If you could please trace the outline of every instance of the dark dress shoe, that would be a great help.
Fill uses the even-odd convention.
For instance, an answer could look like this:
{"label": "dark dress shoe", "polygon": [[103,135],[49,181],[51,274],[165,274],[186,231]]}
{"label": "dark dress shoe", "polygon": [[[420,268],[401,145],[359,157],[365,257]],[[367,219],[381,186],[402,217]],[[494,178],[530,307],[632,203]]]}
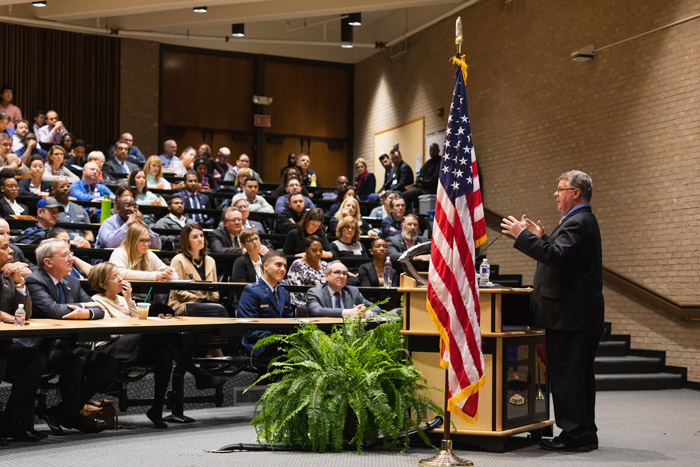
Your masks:
{"label": "dark dress shoe", "polygon": [[51,432],[55,436],[65,436],[60,422],[59,410],[55,407],[48,410],[46,418],[46,422]]}
{"label": "dark dress shoe", "polygon": [[35,436],[40,439],[44,439],[48,438],[48,435],[44,433],[38,431],[34,429],[28,429],[27,432]]}
{"label": "dark dress shoe", "polygon": [[599,444],[597,434],[594,434],[589,436],[589,446],[591,450],[596,450],[599,448]]}
{"label": "dark dress shoe", "polygon": [[61,424],[65,427],[75,429],[84,433],[98,433],[105,430],[107,427],[107,423],[101,420],[96,420],[80,415],[78,415],[62,420]]}
{"label": "dark dress shoe", "polygon": [[162,415],[162,410],[159,410],[152,408],[147,411],[146,415],[153,424],[155,428],[164,429],[168,429],[168,424],[163,420]]}
{"label": "dark dress shoe", "polygon": [[18,429],[13,432],[9,433],[9,437],[15,441],[22,442],[39,442],[40,438],[29,432],[23,429]]}
{"label": "dark dress shoe", "polygon": [[586,452],[590,451],[590,447],[586,444],[587,445],[570,445],[563,442],[558,436],[550,440],[546,439],[540,440],[539,445],[542,449],[551,451],[570,452]]}

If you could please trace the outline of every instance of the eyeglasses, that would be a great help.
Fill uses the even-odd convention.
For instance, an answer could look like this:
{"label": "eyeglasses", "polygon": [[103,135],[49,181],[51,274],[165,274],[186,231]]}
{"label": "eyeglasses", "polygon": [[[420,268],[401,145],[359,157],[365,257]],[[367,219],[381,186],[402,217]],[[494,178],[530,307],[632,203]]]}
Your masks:
{"label": "eyeglasses", "polygon": [[138,241],[141,243],[150,243],[150,238],[146,239],[139,239]]}
{"label": "eyeglasses", "polygon": [[559,193],[563,191],[571,191],[579,189],[577,188],[561,188],[557,187],[557,190],[556,188],[555,193]]}
{"label": "eyeglasses", "polygon": [[330,273],[331,275],[340,276],[346,276],[348,275],[348,271],[345,271],[335,270]]}

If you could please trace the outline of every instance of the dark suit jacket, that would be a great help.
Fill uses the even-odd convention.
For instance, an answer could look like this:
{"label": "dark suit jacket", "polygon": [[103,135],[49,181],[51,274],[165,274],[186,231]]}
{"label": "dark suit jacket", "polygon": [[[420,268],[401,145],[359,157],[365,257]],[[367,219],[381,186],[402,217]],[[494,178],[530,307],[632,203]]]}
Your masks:
{"label": "dark suit jacket", "polygon": [[207,236],[210,251],[214,253],[236,254],[237,255],[242,254],[242,247],[234,247],[230,236],[223,226],[219,228],[215,229]]}
{"label": "dark suit jacket", "polygon": [[[190,198],[197,198],[202,209],[212,209],[209,198],[204,194],[200,192],[196,192],[192,193],[185,189],[178,193],[182,198],[186,210],[191,208],[191,203]],[[202,214],[204,221],[202,222],[208,226],[212,226],[214,222],[213,218],[206,214]],[[185,214],[190,218],[194,219],[193,214]]]}
{"label": "dark suit jacket", "polygon": [[233,264],[231,280],[233,282],[244,282],[253,283],[257,281],[257,275],[251,259],[246,253],[235,260],[234,264]]}
{"label": "dark suit jacket", "polygon": [[[358,280],[359,286],[375,287],[379,287],[379,279],[376,273],[376,271],[372,262],[361,264],[358,270]],[[392,279],[392,286],[399,286],[399,274],[393,274]]]}
{"label": "dark suit jacket", "polygon": [[[277,215],[276,221],[275,232],[285,234],[289,233],[293,228],[296,228],[296,224],[300,221],[304,211],[300,215],[288,208],[287,207],[286,209]],[[294,222],[290,222],[290,218],[294,220]]]}
{"label": "dark suit jacket", "polygon": [[540,238],[526,230],[519,235],[514,244],[515,248],[538,261],[531,298],[531,307],[532,321],[535,326],[547,329],[570,331],[588,330],[594,332],[603,327],[604,303],[602,292],[602,264],[601,241],[598,223],[589,206],[578,209],[565,218],[559,226],[548,236]]}
{"label": "dark suit jacket", "polygon": [[[65,291],[65,304],[58,304],[58,291],[50,276],[43,268],[39,268],[26,278],[26,284],[33,303],[33,312],[34,318],[43,318],[60,319],[67,314],[74,311],[68,307],[68,304],[75,304],[91,302],[92,298],[83,290],[78,280],[70,275],[63,277],[62,281]],[[99,308],[89,308],[93,313],[93,319],[102,319],[105,313]]]}
{"label": "dark suit jacket", "polygon": [[[18,196],[37,196],[32,192],[30,191],[30,187],[31,179],[23,179],[19,181],[19,191]],[[42,180],[40,186],[41,184],[40,190],[46,192],[51,192],[52,183],[47,181]]]}
{"label": "dark suit jacket", "polygon": [[[237,316],[241,318],[290,318],[294,316],[290,301],[290,295],[288,291],[278,285],[277,289],[278,291],[279,303],[275,299],[272,291],[262,278],[255,282],[245,287],[240,297],[237,312]],[[250,331],[243,337],[242,342],[243,347],[249,352],[253,352],[253,347],[258,340],[273,333],[270,331],[259,331]],[[253,355],[258,356],[264,351],[264,347],[260,347],[255,350]]]}
{"label": "dark suit jacket", "polygon": [[24,296],[16,290],[14,281],[9,278],[0,277],[0,310],[14,316],[14,313],[20,304],[23,304],[26,314],[26,319],[30,319],[32,315],[32,303],[28,293]]}
{"label": "dark suit jacket", "polygon": [[[399,258],[403,252],[407,251],[407,245],[401,233],[397,235],[391,236],[386,239],[388,247],[388,254],[394,264],[398,262]],[[416,245],[425,242],[427,240],[419,236],[416,240]]]}
{"label": "dark suit jacket", "polygon": [[[3,195],[0,199],[0,216],[4,218],[9,219],[11,215],[15,215],[15,211],[11,208],[7,199]],[[30,214],[27,206],[21,203],[18,203],[23,209],[22,215]]]}
{"label": "dark suit jacket", "polygon": [[392,165],[382,190],[404,191],[408,185],[414,184],[414,178],[413,171],[409,165],[404,161],[402,161],[398,168]]}
{"label": "dark suit jacket", "polygon": [[[115,158],[109,160],[105,162],[102,168],[103,172],[118,173],[122,173],[122,168],[120,162]],[[126,163],[127,167],[129,167],[130,173],[139,170],[139,166],[131,162],[127,158]]]}
{"label": "dark suit jacket", "polygon": [[[349,309],[356,305],[361,304],[368,306],[373,303],[365,299],[357,288],[352,286],[345,286],[341,292],[343,308],[342,309],[334,307],[332,295],[334,293],[326,283],[309,289],[306,296],[307,304],[306,306],[311,316],[320,316],[341,317],[343,309]],[[376,314],[380,312],[379,306],[371,309],[372,313]]]}

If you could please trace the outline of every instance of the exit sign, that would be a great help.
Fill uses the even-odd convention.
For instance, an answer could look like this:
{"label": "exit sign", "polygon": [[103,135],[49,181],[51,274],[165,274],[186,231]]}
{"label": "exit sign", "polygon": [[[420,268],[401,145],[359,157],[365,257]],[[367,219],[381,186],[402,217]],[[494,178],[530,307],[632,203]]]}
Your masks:
{"label": "exit sign", "polygon": [[271,119],[270,115],[259,114],[255,114],[254,117],[254,126],[257,127],[271,127]]}

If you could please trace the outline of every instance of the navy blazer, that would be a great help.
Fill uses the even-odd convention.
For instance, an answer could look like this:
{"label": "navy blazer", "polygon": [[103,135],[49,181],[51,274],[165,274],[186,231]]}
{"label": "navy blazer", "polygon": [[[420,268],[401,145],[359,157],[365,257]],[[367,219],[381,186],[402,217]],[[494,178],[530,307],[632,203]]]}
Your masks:
{"label": "navy blazer", "polygon": [[[103,172],[115,173],[118,174],[123,173],[122,170],[121,164],[116,158],[108,160],[104,163],[103,168]],[[140,170],[139,166],[131,162],[127,159],[125,162],[130,171],[129,174],[135,171]]]}
{"label": "navy blazer", "polygon": [[538,261],[531,298],[531,311],[533,324],[541,328],[566,331],[576,331],[587,330],[600,334],[603,325],[604,303],[602,292],[602,253],[599,226],[589,205],[573,211],[549,236],[544,235],[540,238],[526,230],[522,231],[515,241],[514,247],[534,259]]}
{"label": "navy blazer", "polygon": [[[62,282],[65,290],[65,304],[58,304],[58,291],[50,275],[43,268],[39,268],[26,278],[26,285],[33,304],[33,318],[43,318],[60,319],[74,310],[67,306],[77,304],[91,302],[92,298],[83,290],[78,280],[70,275],[63,276]],[[93,319],[102,319],[105,315],[101,308],[95,307],[90,309],[93,314]]]}
{"label": "navy blazer", "polygon": [[[345,286],[341,292],[342,302],[343,308],[335,308],[333,301],[333,292],[327,284],[323,284],[309,289],[306,296],[307,304],[306,306],[309,312],[310,316],[321,317],[319,316],[341,317],[343,309],[349,309],[359,304],[369,306],[373,303],[364,298],[357,287],[349,286]],[[370,311],[375,314],[381,313],[379,307],[373,307]]]}
{"label": "navy blazer", "polygon": [[[294,317],[294,312],[291,307],[290,296],[289,292],[278,285],[277,290],[278,291],[279,303],[275,299],[272,291],[266,282],[261,278],[256,282],[248,285],[244,288],[239,300],[237,312],[237,316],[241,318],[289,318]],[[244,348],[249,352],[253,352],[253,347],[258,340],[274,333],[267,331],[257,330],[259,331],[250,331],[243,337],[242,342]],[[252,355],[256,356],[260,355],[265,349],[264,347],[258,347]]]}
{"label": "navy blazer", "polygon": [[[185,209],[191,209],[191,205],[190,198],[197,198],[202,209],[212,209],[209,198],[201,192],[195,191],[194,193],[190,193],[188,190],[184,189],[177,194],[182,197]],[[209,226],[213,226],[214,222],[213,218],[206,214],[201,214],[203,218],[203,223]],[[187,217],[194,219],[194,214],[191,213],[187,214],[186,212]]]}

